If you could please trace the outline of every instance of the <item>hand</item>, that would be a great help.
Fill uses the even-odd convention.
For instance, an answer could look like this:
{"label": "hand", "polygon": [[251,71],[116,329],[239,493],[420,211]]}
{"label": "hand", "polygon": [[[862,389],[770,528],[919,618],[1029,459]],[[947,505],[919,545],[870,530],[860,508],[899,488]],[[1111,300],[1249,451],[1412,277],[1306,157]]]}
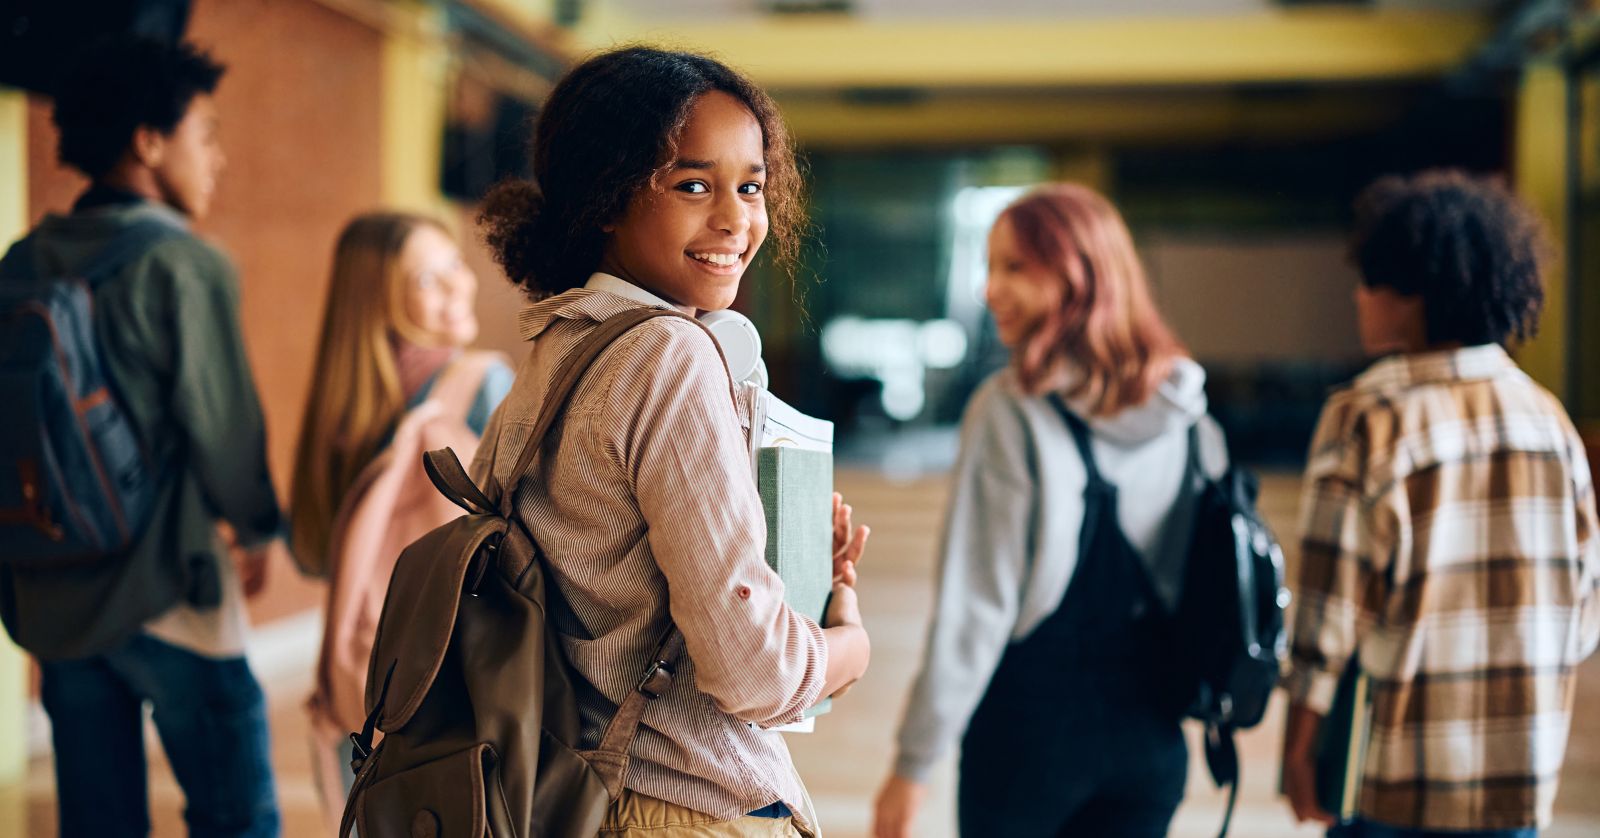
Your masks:
{"label": "hand", "polygon": [[824,617],[823,628],[831,628],[841,626],[850,626],[861,627],[862,623],[860,615],[856,589],[850,585],[836,581]]}
{"label": "hand", "polygon": [[1329,826],[1336,824],[1336,819],[1329,813],[1323,810],[1316,799],[1314,761],[1309,754],[1303,757],[1287,758],[1283,766],[1283,788],[1297,823],[1312,821]]}
{"label": "hand", "polygon": [[881,788],[875,799],[872,838],[910,838],[914,821],[927,793],[927,785],[891,775]]}
{"label": "hand", "polygon": [[[824,617],[823,628],[827,630],[843,628],[855,633],[859,641],[857,645],[864,656],[861,663],[861,671],[865,669],[866,656],[870,656],[870,643],[861,619],[856,591],[852,586],[836,580]],[[859,678],[858,674],[845,681],[835,690],[829,694],[830,699],[844,696]],[[830,656],[830,669],[835,663]]]}
{"label": "hand", "polygon": [[263,544],[249,548],[234,546],[229,551],[238,571],[243,592],[246,598],[253,599],[265,589],[268,576],[268,564],[274,542],[270,541]]}
{"label": "hand", "polygon": [[852,528],[852,508],[843,502],[842,495],[836,492],[832,495],[833,515],[833,575],[835,583],[853,587],[857,579],[856,567],[863,554],[864,548],[871,531],[869,527],[863,526]]}
{"label": "hand", "polygon": [[1298,823],[1312,821],[1331,826],[1336,823],[1336,819],[1319,805],[1316,794],[1315,743],[1322,720],[1322,716],[1299,704],[1289,706],[1282,758],[1282,787]]}

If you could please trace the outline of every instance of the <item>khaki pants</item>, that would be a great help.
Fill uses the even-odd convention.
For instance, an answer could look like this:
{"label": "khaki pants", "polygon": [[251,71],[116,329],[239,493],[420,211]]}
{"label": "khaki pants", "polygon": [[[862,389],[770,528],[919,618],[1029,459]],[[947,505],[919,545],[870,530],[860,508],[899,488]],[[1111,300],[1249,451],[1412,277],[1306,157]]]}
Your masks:
{"label": "khaki pants", "polygon": [[607,813],[599,831],[600,838],[811,838],[811,833],[804,831],[790,818],[774,818],[746,817],[724,820],[684,807],[625,789]]}

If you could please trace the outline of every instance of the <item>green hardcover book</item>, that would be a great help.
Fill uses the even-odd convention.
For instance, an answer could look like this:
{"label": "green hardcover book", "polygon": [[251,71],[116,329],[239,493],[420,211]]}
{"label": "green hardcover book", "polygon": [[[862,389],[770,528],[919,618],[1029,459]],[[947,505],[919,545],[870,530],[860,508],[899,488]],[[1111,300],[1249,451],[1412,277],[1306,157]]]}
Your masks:
{"label": "green hardcover book", "polygon": [[[762,447],[757,453],[757,483],[767,522],[766,560],[784,581],[786,602],[821,624],[832,588],[832,453],[788,447]],[[825,700],[806,712],[810,717],[828,712],[832,700]]]}
{"label": "green hardcover book", "polygon": [[1353,659],[1340,677],[1330,712],[1319,727],[1315,759],[1316,791],[1319,805],[1343,823],[1353,820],[1357,812],[1371,730],[1370,712],[1371,702],[1369,677]]}
{"label": "green hardcover book", "polygon": [[759,450],[757,460],[757,485],[764,508],[767,525],[766,560],[784,581],[789,605],[821,623],[832,585],[832,454],[787,447],[766,447]]}

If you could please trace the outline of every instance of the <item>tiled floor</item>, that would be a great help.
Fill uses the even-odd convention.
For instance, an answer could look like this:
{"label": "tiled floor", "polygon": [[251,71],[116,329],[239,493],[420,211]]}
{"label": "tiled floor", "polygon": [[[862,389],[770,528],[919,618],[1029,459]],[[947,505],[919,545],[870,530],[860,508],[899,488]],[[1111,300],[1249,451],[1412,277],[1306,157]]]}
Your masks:
{"label": "tiled floor", "polygon": [[[875,533],[862,569],[861,600],[875,646],[871,673],[812,733],[791,736],[791,747],[830,838],[854,838],[867,834],[872,795],[887,770],[893,733],[919,653],[932,594],[932,551],[946,490],[942,479],[928,478],[897,484],[866,472],[840,472],[839,482],[862,522],[871,524]],[[270,634],[277,649],[264,658],[265,684],[273,705],[274,758],[287,836],[314,836],[325,832],[310,779],[306,724],[300,706],[308,685],[307,669],[314,653],[314,630],[282,630]],[[1600,711],[1600,666],[1590,664],[1580,680],[1577,715],[1555,824],[1547,838],[1571,838],[1600,835]],[[1316,829],[1296,828],[1274,793],[1281,706],[1261,727],[1243,736],[1245,781],[1233,834],[1242,838],[1287,838],[1316,835]],[[53,787],[48,758],[34,761],[24,790],[0,789],[0,811],[25,798],[29,836],[54,836]],[[1190,793],[1175,822],[1172,834],[1185,838],[1215,835],[1224,797],[1210,786],[1197,754],[1191,770]],[[181,797],[156,748],[151,748],[154,835],[182,836]],[[947,763],[936,773],[931,803],[919,824],[918,835],[927,838],[951,837],[953,767]],[[1281,534],[1291,531],[1298,489],[1293,476],[1271,476],[1266,480],[1262,506]],[[16,821],[0,816],[0,827]]]}

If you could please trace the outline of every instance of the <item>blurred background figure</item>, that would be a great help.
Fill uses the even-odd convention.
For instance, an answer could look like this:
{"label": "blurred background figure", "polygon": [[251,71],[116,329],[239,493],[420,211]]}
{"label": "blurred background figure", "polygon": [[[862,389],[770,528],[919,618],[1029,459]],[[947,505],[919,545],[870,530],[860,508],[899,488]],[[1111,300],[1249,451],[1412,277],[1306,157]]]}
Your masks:
{"label": "blurred background figure", "polygon": [[423,452],[449,446],[463,457],[472,455],[494,409],[510,390],[513,373],[501,352],[464,350],[477,336],[476,277],[463,261],[457,245],[439,222],[417,214],[375,212],[356,217],[345,227],[336,246],[317,356],[297,450],[290,509],[291,550],[304,573],[329,580],[321,653],[309,706],[316,746],[313,767],[332,830],[336,828],[352,778],[349,733],[362,727],[368,661],[394,562],[408,543],[459,515],[459,508],[439,494],[421,467]]}
{"label": "blurred background figure", "polygon": [[[1593,4],[1551,0],[990,0],[333,0],[5,0],[0,14],[0,234],[14,239],[46,213],[67,211],[86,183],[56,163],[50,109],[59,58],[108,28],[178,33],[226,57],[230,72],[215,98],[230,166],[200,231],[225,245],[241,271],[241,319],[269,430],[269,457],[285,497],[313,370],[330,257],[344,222],[375,205],[427,213],[459,232],[465,260],[482,277],[498,276],[469,220],[496,179],[528,173],[527,124],[564,68],[597,48],[638,39],[713,52],[774,94],[805,158],[814,232],[798,282],[752,275],[737,306],[760,327],[774,392],[798,409],[837,422],[840,487],[874,532],[874,555],[860,579],[879,663],[834,716],[789,743],[831,836],[863,835],[932,609],[935,542],[957,449],[956,423],[975,388],[1008,357],[982,302],[986,235],[999,211],[1032,185],[1063,180],[1084,183],[1115,202],[1128,224],[1162,312],[1207,374],[1207,400],[1237,459],[1265,467],[1263,508],[1290,549],[1305,451],[1325,391],[1363,368],[1344,242],[1355,192],[1378,175],[1446,165],[1502,174],[1550,227],[1557,248],[1540,333],[1515,360],[1558,398],[1592,441],[1600,418],[1600,182],[1600,53]],[[256,635],[251,650],[271,706],[286,832],[320,831],[299,704],[311,684],[326,591],[279,560],[262,597],[248,604]],[[24,658],[0,657],[0,778],[0,834],[53,835],[54,793],[33,678]],[[1246,763],[1235,835],[1302,836],[1276,796],[1277,720],[1240,738]],[[1600,832],[1600,720],[1577,717],[1551,836]],[[514,320],[521,301],[507,283],[485,281],[477,297],[478,345],[520,356]],[[1219,823],[1222,802],[1195,766],[1172,834],[1203,835]],[[934,766],[918,835],[950,836],[955,828],[952,761]],[[152,817],[158,834],[181,833],[176,787],[152,773]],[[1581,668],[1578,701],[1600,695],[1600,682]]]}
{"label": "blurred background figure", "polygon": [[1350,250],[1362,276],[1355,292],[1363,347],[1377,361],[1354,381],[1329,396],[1310,449],[1301,533],[1300,598],[1286,689],[1291,701],[1284,750],[1284,788],[1298,819],[1332,821],[1315,775],[1322,727],[1346,725],[1336,696],[1361,673],[1371,681],[1369,739],[1349,825],[1329,832],[1338,838],[1531,838],[1551,822],[1573,709],[1575,668],[1600,645],[1600,523],[1584,448],[1561,404],[1520,370],[1505,352],[1536,332],[1542,303],[1543,230],[1536,218],[1498,183],[1447,170],[1382,178],[1360,194]]}
{"label": "blurred background figure", "polygon": [[1205,376],[1157,311],[1127,229],[1108,200],[1079,184],[1056,184],[1028,193],[1003,211],[988,236],[985,299],[1013,363],[984,381],[968,406],[939,561],[938,599],[923,660],[900,729],[892,772],[875,805],[875,838],[910,838],[932,766],[960,740],[958,815],[962,835],[1038,836],[1081,835],[1163,836],[1183,796],[1188,759],[1180,721],[1185,707],[1174,686],[1170,614],[1177,611],[1200,479],[1219,477],[1227,462],[1225,442],[1206,414]]}
{"label": "blurred background figure", "polygon": [[[125,34],[98,39],[71,64],[52,110],[59,160],[90,180],[67,212],[49,214],[0,261],[0,284],[54,288],[75,278],[89,292],[76,323],[42,300],[26,304],[53,313],[35,348],[62,368],[57,386],[74,398],[57,413],[46,413],[46,380],[7,368],[6,433],[54,435],[77,428],[99,448],[70,458],[54,438],[33,452],[19,445],[7,459],[6,497],[26,501],[25,514],[58,492],[62,506],[21,527],[13,506],[0,576],[0,614],[12,639],[39,659],[39,700],[49,719],[62,836],[145,835],[150,823],[147,786],[146,707],[183,795],[185,822],[191,834],[267,838],[280,834],[265,696],[248,662],[245,599],[262,593],[270,552],[280,527],[280,508],[268,469],[264,419],[240,328],[239,280],[228,256],[193,233],[189,224],[207,217],[225,163],[214,96],[225,67],[194,45]],[[127,462],[143,460],[150,493],[144,512],[127,500],[112,509],[125,543],[29,564],[9,564],[34,546],[16,533],[54,530],[53,541],[70,543],[76,523],[97,514],[92,493],[72,490],[97,483],[124,490],[143,481]],[[28,321],[19,305],[5,315],[9,352],[22,347]],[[137,442],[112,448],[106,428],[122,419]],[[107,401],[122,413],[116,418],[94,409]],[[76,390],[103,373],[99,391]],[[93,350],[83,348],[81,332],[94,335]]]}

